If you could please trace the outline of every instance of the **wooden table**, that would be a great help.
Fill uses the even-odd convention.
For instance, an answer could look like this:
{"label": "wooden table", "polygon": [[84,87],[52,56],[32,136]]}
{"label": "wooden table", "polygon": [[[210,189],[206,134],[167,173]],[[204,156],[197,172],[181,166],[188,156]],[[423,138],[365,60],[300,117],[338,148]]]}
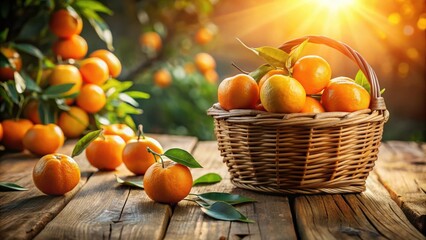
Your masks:
{"label": "wooden table", "polygon": [[[289,197],[263,194],[236,188],[230,182],[227,170],[219,155],[216,141],[200,142],[194,137],[155,135],[165,148],[178,147],[191,151],[204,168],[191,170],[195,178],[209,172],[219,173],[224,179],[219,183],[207,186],[193,187],[192,192],[197,193],[216,191],[222,191],[254,198],[257,202],[236,206],[242,213],[255,221],[255,223],[228,222],[215,220],[203,214],[199,206],[192,202],[183,200],[174,206],[152,202],[143,190],[120,185],[116,182],[114,173],[127,180],[136,180],[142,177],[132,175],[123,165],[114,172],[99,172],[89,165],[83,154],[74,159],[79,163],[82,173],[81,183],[72,191],[63,196],[47,196],[38,191],[33,184],[31,176],[32,169],[38,158],[26,153],[4,154],[0,160],[0,181],[16,182],[30,190],[19,192],[0,192],[0,239],[169,239],[374,239],[425,239],[426,227],[426,144],[419,144],[412,142],[389,142],[382,144],[376,167],[367,180],[367,190],[360,194],[297,196]],[[69,155],[76,141],[68,141],[60,151]]]}

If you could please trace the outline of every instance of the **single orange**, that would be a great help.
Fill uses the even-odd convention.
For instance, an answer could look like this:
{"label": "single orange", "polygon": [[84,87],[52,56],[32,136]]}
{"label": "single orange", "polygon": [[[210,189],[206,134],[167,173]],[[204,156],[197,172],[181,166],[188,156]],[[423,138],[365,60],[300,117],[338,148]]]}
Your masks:
{"label": "single orange", "polygon": [[0,80],[2,81],[13,80],[14,78],[14,72],[16,71],[20,71],[22,67],[22,60],[19,53],[15,50],[11,48],[1,47],[0,48],[0,52],[8,59],[11,66],[8,66],[0,67]]}
{"label": "single orange", "polygon": [[10,120],[5,120],[2,122],[3,132],[3,137],[2,141],[5,148],[11,150],[20,151],[24,150],[23,139],[26,133],[33,125],[33,124],[30,120],[26,119],[22,119],[16,120],[8,119]]}
{"label": "single orange", "polygon": [[161,37],[158,33],[154,32],[146,32],[142,34],[141,33],[139,40],[139,44],[140,42],[141,46],[155,51],[157,52],[161,50],[162,46],[162,41]]}
{"label": "single orange", "polygon": [[196,66],[199,71],[203,73],[205,72],[216,68],[216,62],[215,60],[210,54],[206,53],[196,53],[194,61]]}
{"label": "single orange", "polygon": [[212,31],[209,28],[205,27],[200,27],[202,28],[198,29],[194,37],[195,42],[201,45],[204,45],[210,42],[212,42],[211,41],[213,37],[214,36]]}
{"label": "single orange", "polygon": [[191,173],[188,167],[174,162],[168,161],[164,161],[164,169],[161,163],[155,163],[150,166],[147,170],[144,176],[143,181],[145,192],[148,196],[148,197],[157,202],[173,204],[178,202],[185,198],[189,194],[192,187],[192,183],[193,181]]}
{"label": "single orange", "polygon": [[313,55],[309,55],[301,58],[294,64],[293,69],[292,76],[301,83],[304,88],[307,94],[315,94],[320,92],[327,86],[330,81],[331,77],[331,70],[330,66],[326,60],[319,56]]}
{"label": "single orange", "polygon": [[3,137],[3,128],[1,122],[0,123],[0,143],[2,141]]}
{"label": "single orange", "polygon": [[88,47],[87,43],[85,39],[79,35],[73,35],[68,38],[61,38],[56,41],[53,45],[52,49],[55,54],[56,55],[61,57],[64,59],[80,59],[84,57],[87,53],[88,49]]}
{"label": "single orange", "polygon": [[95,57],[90,57],[81,61],[79,69],[85,83],[90,83],[100,85],[104,84],[108,79],[109,77],[109,71],[108,66],[102,59]]}
{"label": "single orange", "polygon": [[282,69],[273,69],[275,70],[271,70],[268,72],[263,76],[262,77],[259,81],[258,83],[259,87],[260,90],[262,86],[265,81],[270,77],[277,74],[284,75],[285,75],[288,73]]}
{"label": "single orange", "polygon": [[307,95],[306,100],[304,106],[301,111],[301,113],[318,113],[325,112],[324,108],[323,107],[319,101],[312,97],[308,96]]}
{"label": "single orange", "polygon": [[123,151],[123,161],[125,165],[129,170],[135,174],[139,175],[140,174],[144,174],[150,166],[156,162],[156,158],[146,149],[149,148],[155,152],[161,154],[165,151],[163,149],[158,141],[153,138],[146,136],[141,137],[132,139],[127,143]]}
{"label": "single orange", "polygon": [[127,142],[132,139],[135,135],[135,133],[132,128],[125,124],[115,123],[117,124],[104,125],[102,126],[104,135],[117,135],[121,137],[125,142]]}
{"label": "single orange", "polygon": [[77,93],[81,89],[82,83],[82,77],[79,71],[75,66],[71,65],[64,64],[60,64],[55,66],[49,76],[49,77],[48,81],[50,85],[58,85],[71,83],[74,84],[72,88],[70,90],[63,94],[65,96]]}
{"label": "single orange", "polygon": [[107,65],[109,70],[109,74],[114,78],[120,75],[122,68],[121,62],[120,61],[113,53],[109,51],[104,49],[100,49],[95,51],[88,56],[93,57],[97,57],[103,60]]}
{"label": "single orange", "polygon": [[75,188],[78,184],[80,180],[80,170],[78,164],[70,157],[66,155],[58,153],[53,154],[49,154],[42,157],[36,164],[33,169],[33,181],[36,187],[42,192],[49,195],[62,195],[70,191]]}
{"label": "single orange", "polygon": [[24,108],[24,112],[23,112],[25,117],[30,120],[35,124],[42,124],[38,108],[39,105],[37,100],[30,100]]}
{"label": "single orange", "polygon": [[336,79],[331,81],[329,85],[325,88],[321,98],[321,102],[325,109],[329,112],[351,112],[355,111],[369,108],[370,102],[370,96],[368,92],[364,88],[352,81],[341,79]]}
{"label": "single orange", "polygon": [[155,85],[161,88],[165,88],[171,85],[172,81],[172,77],[168,70],[164,69],[159,69],[161,70],[156,71],[153,76]]}
{"label": "single orange", "polygon": [[218,74],[215,70],[211,69],[213,70],[209,70],[203,73],[203,74],[207,81],[208,82],[212,84],[216,84],[219,78]]}
{"label": "single orange", "polygon": [[61,38],[68,38],[75,34],[80,34],[82,30],[83,24],[82,20],[78,14],[76,12],[67,10],[68,9],[61,9],[59,10],[54,12],[51,16],[49,22],[49,29],[57,36]]}
{"label": "single orange", "polygon": [[259,99],[259,89],[257,84],[255,80],[250,76],[246,74],[239,74],[225,79],[219,84],[218,91],[218,97],[219,103],[223,109],[227,110],[236,109],[254,109]]}
{"label": "single orange", "polygon": [[48,154],[55,153],[59,148],[63,146],[64,142],[64,135],[60,127],[55,124],[50,124],[44,125],[40,124],[36,124],[27,131],[23,139],[23,143],[24,147],[32,153],[40,156]]}
{"label": "single orange", "polygon": [[288,76],[278,75],[274,75],[267,79],[260,90],[260,96],[261,102],[266,110],[269,112],[280,113],[296,113],[301,111],[305,103],[306,98],[306,94],[304,89],[302,85],[295,79]]}
{"label": "single orange", "polygon": [[85,111],[78,107],[73,106],[67,111],[65,111],[60,114],[58,120],[58,125],[62,130],[64,134],[67,138],[76,138],[80,136],[88,126],[89,124],[89,117],[87,113]]}
{"label": "single orange", "polygon": [[76,103],[80,108],[89,113],[96,113],[98,112],[105,106],[106,102],[106,96],[103,90],[100,86],[93,84],[85,84],[81,89],[76,99]]}
{"label": "single orange", "polygon": [[114,170],[122,164],[122,153],[126,143],[124,141],[122,138],[116,135],[104,135],[103,137],[99,137],[89,144],[89,145],[86,149],[86,157],[90,164],[100,170],[108,170],[106,171]]}

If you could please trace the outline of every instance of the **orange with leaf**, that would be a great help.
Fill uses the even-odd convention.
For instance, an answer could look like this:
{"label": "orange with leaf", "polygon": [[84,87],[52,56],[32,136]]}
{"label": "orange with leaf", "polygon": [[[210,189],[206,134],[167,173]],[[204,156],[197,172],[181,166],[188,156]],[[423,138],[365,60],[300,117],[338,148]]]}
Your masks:
{"label": "orange with leaf", "polygon": [[90,164],[100,170],[104,170],[109,171],[114,170],[122,164],[122,152],[125,146],[124,140],[120,137],[116,135],[105,135],[95,139],[94,141],[90,143],[86,149],[86,157]]}
{"label": "orange with leaf", "polygon": [[144,135],[142,130],[140,126],[138,133],[138,137],[128,141],[123,151],[123,162],[128,169],[132,172],[137,175],[144,174],[151,165],[155,163],[158,157],[148,152],[148,148],[157,153],[163,154],[163,149],[161,145],[158,141],[153,138]]}
{"label": "orange with leaf", "polygon": [[10,64],[10,66],[8,66],[0,67],[0,80],[2,81],[13,80],[14,78],[14,72],[16,71],[20,71],[22,67],[22,60],[19,53],[15,50],[11,48],[5,47],[0,47],[0,51],[8,60]]}

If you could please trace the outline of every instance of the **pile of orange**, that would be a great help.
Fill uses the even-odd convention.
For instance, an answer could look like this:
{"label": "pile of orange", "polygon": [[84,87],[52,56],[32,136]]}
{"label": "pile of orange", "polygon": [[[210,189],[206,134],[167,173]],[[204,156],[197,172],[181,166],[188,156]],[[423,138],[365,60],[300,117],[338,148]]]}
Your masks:
{"label": "pile of orange", "polygon": [[223,109],[227,110],[236,109],[256,109],[276,113],[319,113],[327,111],[330,112],[351,112],[369,108],[370,98],[368,91],[351,79],[346,77],[339,77],[331,80],[331,68],[327,61],[320,56],[312,55],[308,55],[297,60],[290,70],[284,69],[275,69],[268,72],[256,82],[249,74],[240,74],[224,79],[220,84],[218,90],[218,97],[219,103]]}

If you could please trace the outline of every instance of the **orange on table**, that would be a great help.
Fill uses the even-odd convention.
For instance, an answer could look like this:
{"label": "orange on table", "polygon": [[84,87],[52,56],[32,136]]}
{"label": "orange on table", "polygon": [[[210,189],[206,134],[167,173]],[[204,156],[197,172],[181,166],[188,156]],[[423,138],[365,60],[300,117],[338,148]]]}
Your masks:
{"label": "orange on table", "polygon": [[73,35],[68,38],[60,38],[53,44],[52,49],[55,54],[56,55],[61,57],[64,59],[81,59],[86,55],[88,50],[88,46],[86,41],[84,38],[79,35]]}
{"label": "orange on table", "polygon": [[3,137],[2,142],[5,148],[11,150],[21,151],[24,150],[23,139],[25,135],[25,134],[33,125],[33,124],[30,120],[26,119],[12,120],[14,119],[7,119],[9,120],[5,120],[2,122],[3,132]]}
{"label": "orange on table", "polygon": [[165,167],[163,168],[161,163],[155,163],[148,168],[144,176],[143,181],[145,192],[148,196],[148,197],[157,202],[164,203],[168,203],[172,204],[180,201],[186,197],[190,193],[192,186],[193,178],[192,180],[192,175],[188,167],[174,162],[168,161],[164,162]]}
{"label": "orange on table", "polygon": [[66,155],[58,153],[53,154],[48,154],[42,157],[36,164],[33,169],[33,181],[36,187],[42,192],[49,195],[62,195],[70,191],[75,188],[78,184],[80,180],[80,169],[77,163],[70,157]]}
{"label": "orange on table", "polygon": [[71,35],[80,34],[81,32],[83,27],[83,23],[81,18],[80,17],[76,12],[67,10],[68,9],[62,9],[55,11],[51,16],[49,22],[49,29],[57,36],[63,38],[67,38],[73,36]]}
{"label": "orange on table", "polygon": [[168,70],[164,69],[160,69],[155,72],[153,76],[155,85],[161,88],[165,88],[171,85],[172,81],[172,77]]}
{"label": "orange on table", "polygon": [[254,109],[259,99],[259,89],[257,84],[255,80],[250,76],[246,74],[239,74],[225,79],[219,84],[218,91],[218,97],[219,103],[222,108],[226,110],[237,109]]}
{"label": "orange on table", "polygon": [[126,144],[124,140],[120,137],[116,135],[104,135],[103,137],[99,137],[90,143],[86,149],[86,157],[90,164],[100,170],[108,170],[106,171],[114,170],[122,164],[122,152]]}
{"label": "orange on table", "polygon": [[73,83],[74,85],[71,89],[63,94],[64,96],[69,95],[76,93],[81,89],[82,83],[82,77],[79,71],[75,66],[71,65],[64,64],[60,64],[55,66],[49,76],[49,77],[48,81],[50,85],[58,85],[62,84]]}
{"label": "orange on table", "polygon": [[306,94],[315,94],[320,92],[327,86],[330,81],[331,77],[331,70],[330,66],[326,60],[319,56],[313,55],[309,55],[301,58],[294,63],[293,69],[292,76],[301,83],[304,88],[305,88]]}
{"label": "orange on table", "polygon": [[142,47],[146,47],[153,50],[157,51],[161,50],[162,46],[162,41],[161,37],[158,33],[154,32],[146,32],[142,34],[141,34],[139,39],[139,43],[140,43]]}
{"label": "orange on table", "polygon": [[121,137],[125,142],[127,142],[132,139],[135,135],[135,133],[132,128],[131,129],[128,125],[120,123],[114,123],[116,124],[104,125],[102,126],[104,135],[117,135]]}
{"label": "orange on table", "polygon": [[89,124],[89,117],[87,113],[83,110],[80,108],[75,106],[71,106],[69,110],[70,111],[65,111],[60,114],[58,120],[58,125],[62,130],[64,134],[67,138],[75,138],[80,136],[88,126]]}
{"label": "orange on table", "polygon": [[200,27],[202,28],[198,29],[194,37],[195,42],[201,45],[204,45],[208,43],[212,40],[213,36],[213,33],[209,28],[205,27]]}
{"label": "orange on table", "polygon": [[102,88],[99,86],[95,84],[84,84],[79,93],[76,99],[76,103],[80,108],[89,113],[96,113],[98,112],[105,106],[106,102],[106,96]]}
{"label": "orange on table", "polygon": [[109,72],[108,65],[101,59],[97,57],[91,57],[85,59],[81,61],[79,69],[85,83],[90,83],[100,85],[104,84],[108,79],[109,77]]}
{"label": "orange on table", "polygon": [[368,92],[364,88],[352,81],[346,79],[348,78],[337,78],[333,79],[325,89],[321,97],[321,101],[326,111],[333,112],[351,112],[355,111],[369,108],[370,102],[370,96]]}
{"label": "orange on table", "polygon": [[24,147],[32,153],[36,155],[43,156],[43,155],[55,153],[59,148],[63,146],[64,142],[64,135],[60,127],[55,124],[50,124],[44,125],[40,124],[36,124],[27,131],[23,139],[23,143]]}
{"label": "orange on table", "polygon": [[122,154],[123,162],[128,169],[132,172],[137,175],[144,174],[149,167],[156,162],[156,158],[147,150],[148,147],[155,152],[159,154],[163,154],[164,150],[159,142],[153,138],[147,136],[143,136],[139,138],[134,138],[127,143],[124,149]]}
{"label": "orange on table", "polygon": [[100,49],[93,52],[88,56],[91,57],[97,57],[103,60],[107,65],[109,70],[109,74],[114,78],[120,75],[122,68],[121,62],[120,61],[113,53],[109,51],[104,49]]}
{"label": "orange on table", "polygon": [[303,113],[321,113],[326,111],[319,101],[312,97],[308,96],[307,95],[306,100],[304,106],[300,112]]}
{"label": "orange on table", "polygon": [[296,113],[301,111],[305,103],[306,98],[306,94],[304,89],[302,85],[295,79],[288,76],[278,75],[274,75],[267,79],[260,90],[260,96],[261,102],[266,110],[269,112],[280,113]]}
{"label": "orange on table", "polygon": [[19,53],[13,49],[12,48],[4,47],[0,47],[0,52],[7,58],[8,58],[9,62],[12,66],[13,67],[9,66],[0,67],[0,80],[2,81],[13,80],[14,78],[14,72],[16,71],[20,71],[22,67],[22,60]]}
{"label": "orange on table", "polygon": [[199,71],[203,73],[210,70],[215,69],[216,65],[216,61],[215,60],[210,54],[206,53],[197,53],[195,56],[194,61],[196,66]]}
{"label": "orange on table", "polygon": [[40,117],[38,109],[38,101],[36,100],[30,100],[24,108],[23,113],[26,118],[30,120],[35,124],[40,124],[42,123]]}
{"label": "orange on table", "polygon": [[260,90],[262,86],[265,81],[270,77],[277,74],[284,75],[285,75],[288,73],[282,69],[273,69],[275,70],[271,70],[268,72],[263,76],[262,77],[259,81],[258,83],[259,87]]}

